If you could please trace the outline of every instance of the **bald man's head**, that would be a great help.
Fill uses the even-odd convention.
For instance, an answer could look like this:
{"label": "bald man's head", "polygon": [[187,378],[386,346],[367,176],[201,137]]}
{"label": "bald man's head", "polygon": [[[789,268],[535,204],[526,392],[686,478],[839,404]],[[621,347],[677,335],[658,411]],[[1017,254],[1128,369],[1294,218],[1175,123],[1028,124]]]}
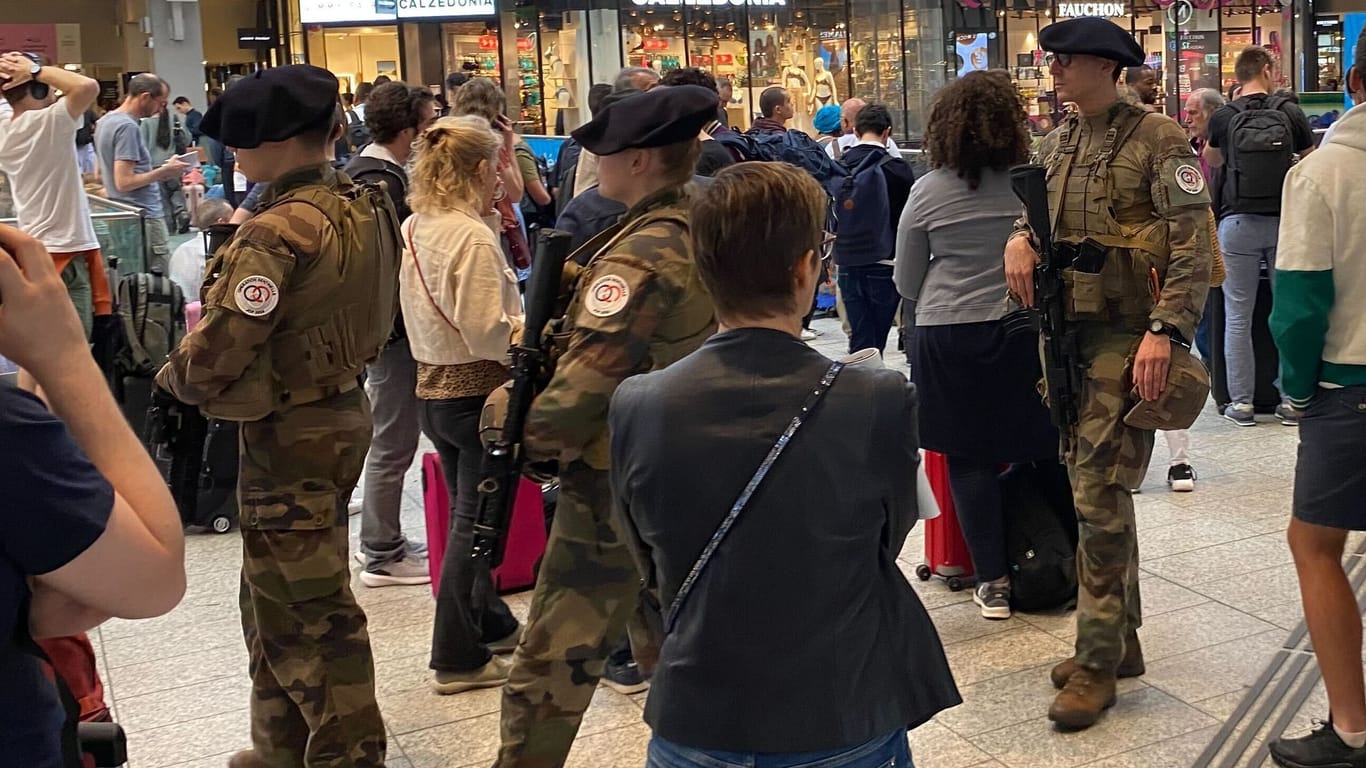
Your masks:
{"label": "bald man's head", "polygon": [[842,103],[841,108],[841,127],[842,133],[848,134],[852,133],[855,129],[858,113],[868,104],[863,99],[857,98],[850,98]]}

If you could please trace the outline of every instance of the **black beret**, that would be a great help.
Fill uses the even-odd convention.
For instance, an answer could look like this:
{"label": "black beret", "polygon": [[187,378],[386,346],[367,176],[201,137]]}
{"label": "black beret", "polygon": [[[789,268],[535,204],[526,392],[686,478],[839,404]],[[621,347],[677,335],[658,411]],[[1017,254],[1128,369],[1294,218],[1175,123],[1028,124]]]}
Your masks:
{"label": "black beret", "polygon": [[231,85],[206,112],[201,123],[201,132],[231,148],[254,148],[265,142],[284,141],[320,124],[334,115],[338,98],[338,81],[329,71],[306,63],[262,70]]}
{"label": "black beret", "polygon": [[615,98],[617,94],[608,97],[593,119],[573,132],[573,137],[588,151],[600,156],[609,155],[633,148],[650,148],[676,144],[698,136],[703,127],[716,118],[718,97],[715,91],[696,85],[660,86],[642,93]]}
{"label": "black beret", "polygon": [[1142,66],[1146,58],[1143,50],[1130,33],[1107,19],[1096,17],[1081,17],[1053,23],[1043,28],[1039,33],[1039,47],[1045,51],[1056,53],[1089,55],[1118,62],[1122,66]]}

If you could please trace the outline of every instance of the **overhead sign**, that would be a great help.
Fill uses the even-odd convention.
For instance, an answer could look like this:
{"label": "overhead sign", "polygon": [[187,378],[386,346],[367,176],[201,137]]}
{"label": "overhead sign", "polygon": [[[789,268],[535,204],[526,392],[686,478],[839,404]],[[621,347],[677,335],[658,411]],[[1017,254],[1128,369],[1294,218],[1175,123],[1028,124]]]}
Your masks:
{"label": "overhead sign", "polygon": [[238,49],[254,50],[273,47],[276,41],[274,34],[269,29],[255,28],[237,28]]}
{"label": "overhead sign", "polygon": [[495,0],[397,0],[397,9],[398,17],[403,19],[418,18],[483,17],[496,15]]}
{"label": "overhead sign", "polygon": [[395,0],[299,0],[300,23],[308,24],[384,22],[396,21],[397,13]]}
{"label": "overhead sign", "polygon": [[640,7],[656,6],[677,7],[685,5],[692,7],[725,7],[729,6],[740,7],[787,7],[787,0],[632,0],[634,5]]}
{"label": "overhead sign", "polygon": [[1116,2],[1063,2],[1058,5],[1058,14],[1063,17],[1125,17],[1130,15],[1129,9],[1124,3]]}
{"label": "overhead sign", "polygon": [[57,60],[57,28],[55,24],[0,24],[0,51],[14,51],[38,54],[48,63],[69,63]]}

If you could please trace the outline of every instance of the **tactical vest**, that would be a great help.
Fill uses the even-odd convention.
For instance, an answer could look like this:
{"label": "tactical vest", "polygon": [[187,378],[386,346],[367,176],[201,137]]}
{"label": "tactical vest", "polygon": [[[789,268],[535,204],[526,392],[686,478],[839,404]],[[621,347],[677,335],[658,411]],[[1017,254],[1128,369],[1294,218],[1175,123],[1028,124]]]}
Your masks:
{"label": "tactical vest", "polygon": [[1125,225],[1117,221],[1111,194],[1111,163],[1150,112],[1127,104],[1111,121],[1098,152],[1093,158],[1081,158],[1080,117],[1073,117],[1063,124],[1057,151],[1044,162],[1048,168],[1048,187],[1056,243],[1066,248],[1080,248],[1085,244],[1104,251],[1103,264],[1098,273],[1076,268],[1064,269],[1070,320],[1145,320],[1157,302],[1155,295],[1166,275],[1170,255],[1168,223],[1157,215],[1150,201],[1141,223]]}
{"label": "tactical vest", "polygon": [[[358,378],[368,364],[377,358],[390,336],[398,303],[398,224],[391,200],[377,185],[356,184],[339,172],[337,188],[317,183],[289,191],[258,213],[258,218],[289,205],[307,205],[323,215],[335,233],[340,247],[335,253],[327,250],[307,259],[296,254],[295,266],[276,311],[281,314],[266,345],[240,378],[201,409],[211,417],[241,421],[258,420],[274,412],[321,400],[358,388]],[[207,272],[218,280],[242,277],[222,274],[224,260],[234,251],[225,247],[210,263]]]}
{"label": "tactical vest", "polygon": [[[660,370],[693,352],[716,331],[714,305],[702,284],[696,268],[693,264],[687,285],[683,286],[683,298],[672,306],[659,320],[648,341],[650,371]],[[575,327],[573,323],[585,298],[585,288],[594,282],[600,257],[610,252],[628,237],[654,224],[667,222],[687,231],[689,224],[683,202],[665,205],[649,210],[638,217],[610,228],[581,246],[569,259],[570,266],[585,256],[591,256],[576,276],[578,287],[570,301],[566,314],[553,335],[557,359],[566,350]],[[583,459],[589,466],[599,469],[609,468],[609,443],[607,426],[604,421],[600,433],[584,447]]]}

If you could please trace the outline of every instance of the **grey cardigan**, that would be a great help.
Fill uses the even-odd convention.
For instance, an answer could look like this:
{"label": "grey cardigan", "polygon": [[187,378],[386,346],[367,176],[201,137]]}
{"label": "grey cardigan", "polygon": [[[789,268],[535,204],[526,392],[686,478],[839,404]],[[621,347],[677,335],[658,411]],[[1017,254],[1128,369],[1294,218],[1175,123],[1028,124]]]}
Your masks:
{"label": "grey cardigan", "polygon": [[946,325],[995,321],[1004,316],[1007,310],[1003,260],[1004,246],[1023,207],[1010,190],[1009,172],[986,170],[976,191],[952,169],[939,168],[924,176],[914,186],[899,223],[894,273],[896,286],[903,298],[916,301],[916,326]]}

